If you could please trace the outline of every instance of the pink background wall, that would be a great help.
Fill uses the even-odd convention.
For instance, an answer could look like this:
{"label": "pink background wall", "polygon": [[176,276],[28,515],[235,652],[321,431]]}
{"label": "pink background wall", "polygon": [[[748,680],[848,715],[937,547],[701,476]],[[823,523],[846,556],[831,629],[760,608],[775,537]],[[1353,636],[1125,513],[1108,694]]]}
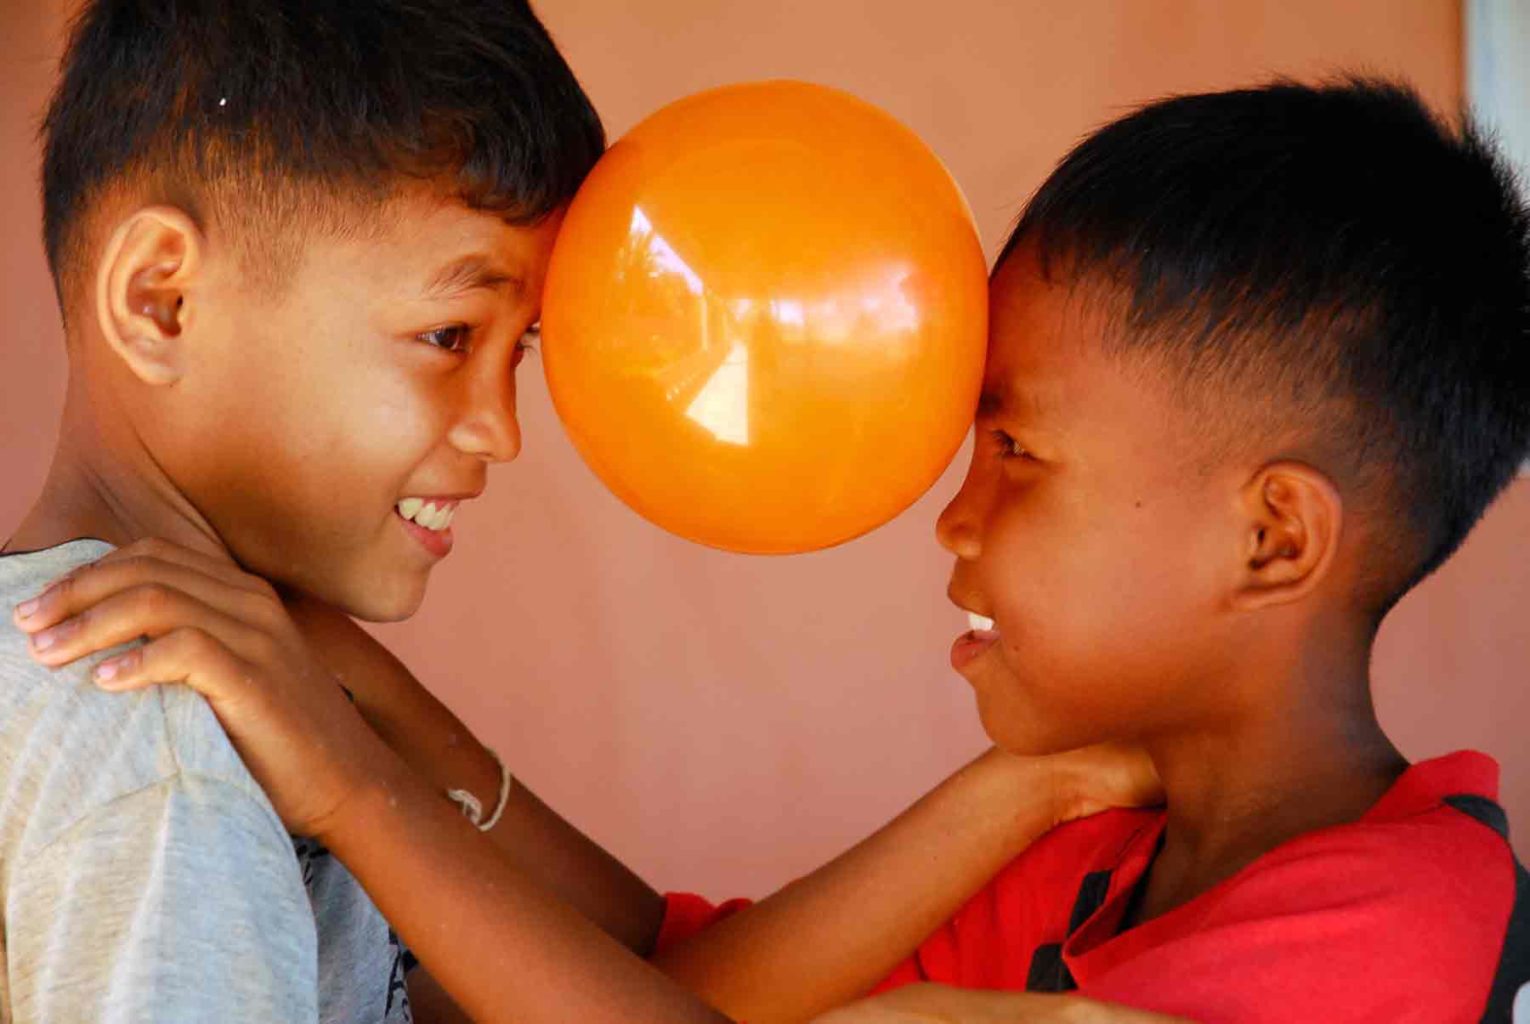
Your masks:
{"label": "pink background wall", "polygon": [[[965,685],[946,668],[946,649],[964,620],[942,597],[950,560],[933,543],[933,519],[958,482],[954,469],[904,517],[870,536],[831,552],[780,560],[730,556],[690,546],[640,521],[600,488],[561,435],[534,362],[522,380],[526,454],[494,475],[487,498],[458,516],[459,551],[440,569],[424,609],[413,621],[378,631],[533,787],[661,886],[758,894],[817,863],[875,826],[983,744]],[[1026,196],[1072,140],[1129,105],[1168,91],[1228,86],[1276,72],[1305,77],[1338,66],[1404,74],[1444,107],[1458,102],[1462,75],[1458,4],[1444,1],[1176,0],[1042,2],[833,0],[643,0],[544,0],[539,6],[615,136],[657,105],[712,84],[762,77],[801,77],[843,87],[884,106],[924,136],[964,184],[991,253]],[[1530,696],[1524,682],[1530,663],[1530,481],[1519,481],[1450,566],[1405,601],[1386,626],[1374,673],[1385,722],[1413,758],[1472,744],[1500,757],[1522,852],[1530,852]],[[0,300],[5,367],[0,379],[0,535],[16,523],[44,478],[65,370],[38,234],[33,124],[50,82],[64,0],[0,0]]]}

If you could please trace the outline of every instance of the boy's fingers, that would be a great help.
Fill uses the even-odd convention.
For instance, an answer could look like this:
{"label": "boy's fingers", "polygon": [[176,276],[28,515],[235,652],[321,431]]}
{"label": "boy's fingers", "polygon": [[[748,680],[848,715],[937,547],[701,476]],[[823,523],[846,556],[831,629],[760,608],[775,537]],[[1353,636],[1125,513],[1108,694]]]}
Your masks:
{"label": "boy's fingers", "polygon": [[57,581],[41,593],[13,609],[13,620],[23,631],[34,635],[84,613],[112,596],[134,588],[151,587],[180,592],[228,616],[257,626],[272,627],[282,613],[279,599],[253,590],[229,585],[194,568],[140,554],[123,556],[109,562],[104,560],[81,568]]}
{"label": "boy's fingers", "polygon": [[[23,602],[22,607],[38,603],[38,599],[57,591],[69,589],[82,576],[92,575],[105,567],[127,563],[143,566],[177,566],[187,571],[197,573],[233,589],[277,601],[275,588],[266,580],[243,571],[230,558],[218,557],[189,549],[175,543],[155,538],[146,538],[112,551],[94,562],[76,568],[52,581],[28,602]],[[20,625],[24,616],[13,612],[13,616]]]}
{"label": "boy's fingers", "polygon": [[74,616],[31,636],[31,648],[35,659],[54,668],[145,636],[158,637],[184,627],[193,627],[217,639],[234,653],[255,661],[264,654],[265,634],[175,589],[156,584],[144,584],[114,593]]}
{"label": "boy's fingers", "polygon": [[211,635],[194,627],[183,627],[171,631],[158,639],[105,661],[93,673],[93,678],[101,688],[116,691],[134,690],[157,684],[174,683],[185,684],[213,702],[226,701],[236,696],[232,688],[252,676],[236,656]]}

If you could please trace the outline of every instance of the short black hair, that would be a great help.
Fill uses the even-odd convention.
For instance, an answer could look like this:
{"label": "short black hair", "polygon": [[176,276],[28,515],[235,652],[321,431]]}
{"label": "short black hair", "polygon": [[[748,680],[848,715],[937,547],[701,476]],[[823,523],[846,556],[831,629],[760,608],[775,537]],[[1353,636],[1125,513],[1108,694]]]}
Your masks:
{"label": "short black hair", "polygon": [[141,182],[155,200],[173,202],[196,218],[241,217],[264,234],[296,224],[325,223],[325,201],[389,195],[401,175],[445,182],[469,206],[500,212],[513,223],[532,223],[569,200],[604,148],[604,131],[590,102],[526,0],[88,0],[75,19],[43,130],[44,241],[56,282],[69,270],[83,216],[103,190],[128,180]]}
{"label": "short black hair", "polygon": [[1147,105],[1093,133],[1068,154],[1029,202],[999,261],[1023,245],[1033,245],[1045,275],[1101,283],[1117,299],[1119,326],[1104,343],[1119,353],[1142,352],[1172,372],[1183,393],[1214,389],[1222,406],[1260,408],[1265,422],[1239,425],[1270,440],[1293,427],[1326,436],[1323,447],[1388,518],[1381,535],[1404,537],[1365,601],[1377,617],[1453,552],[1530,452],[1530,219],[1511,170],[1469,118],[1459,130],[1430,112],[1412,89],[1397,82],[1351,76],[1314,86],[1282,80],[1257,88],[1172,97]]}

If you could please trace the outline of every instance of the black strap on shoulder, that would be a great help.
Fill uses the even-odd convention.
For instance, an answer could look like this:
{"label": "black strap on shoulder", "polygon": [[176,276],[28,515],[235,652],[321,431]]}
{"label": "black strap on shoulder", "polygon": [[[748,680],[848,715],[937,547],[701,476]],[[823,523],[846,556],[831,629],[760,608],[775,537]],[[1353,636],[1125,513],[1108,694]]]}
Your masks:
{"label": "black strap on shoulder", "polygon": [[[1027,992],[1067,992],[1077,988],[1077,984],[1062,958],[1062,943],[1052,943],[1038,947],[1034,952],[1028,972],[1026,988]],[[1108,893],[1112,872],[1100,871],[1087,874],[1082,881],[1071,913],[1066,935],[1070,936],[1102,906]]]}
{"label": "black strap on shoulder", "polygon": [[[1530,876],[1523,865],[1515,860],[1515,894],[1499,963],[1481,1024],[1510,1024],[1515,997],[1520,987],[1530,982]],[[1507,814],[1496,802],[1477,795],[1464,794],[1445,797],[1443,802],[1494,830],[1507,844],[1509,837]]]}
{"label": "black strap on shoulder", "polygon": [[1509,838],[1509,831],[1506,813],[1500,805],[1490,799],[1475,794],[1461,794],[1444,797],[1444,802],[1457,810],[1470,816],[1499,834],[1506,842]]}

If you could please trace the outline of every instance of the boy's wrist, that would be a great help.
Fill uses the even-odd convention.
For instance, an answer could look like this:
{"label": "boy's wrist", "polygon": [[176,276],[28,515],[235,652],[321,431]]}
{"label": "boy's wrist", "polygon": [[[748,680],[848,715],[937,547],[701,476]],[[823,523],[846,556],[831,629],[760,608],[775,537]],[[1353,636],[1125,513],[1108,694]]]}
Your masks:
{"label": "boy's wrist", "polygon": [[1051,823],[1054,827],[1090,813],[1091,802],[1088,793],[1088,778],[1074,757],[1069,753],[1040,758],[1050,803]]}
{"label": "boy's wrist", "polygon": [[397,805],[399,793],[411,783],[418,783],[411,770],[398,754],[379,737],[367,730],[369,740],[353,752],[344,771],[344,780],[339,787],[341,794],[330,811],[315,823],[312,836],[332,851],[341,847],[383,820],[385,809]]}
{"label": "boy's wrist", "polygon": [[1083,786],[1080,776],[1070,759],[1060,755],[1029,757],[1007,755],[1024,763],[1026,771],[1025,784],[1038,814],[1045,820],[1045,828],[1049,829],[1077,816],[1076,809],[1080,802]]}
{"label": "boy's wrist", "polygon": [[1045,830],[1068,819],[1068,814],[1080,801],[1082,782],[1070,763],[1057,756],[1026,756],[1009,753],[995,746],[971,763],[963,772],[984,772],[987,806],[1008,808],[1019,811],[1014,820],[1028,842],[1039,830]]}
{"label": "boy's wrist", "polygon": [[1039,758],[1052,804],[1053,826],[1115,808],[1138,808],[1162,804],[1163,791],[1154,766],[1146,752],[1136,747],[1120,744],[1100,744]]}

